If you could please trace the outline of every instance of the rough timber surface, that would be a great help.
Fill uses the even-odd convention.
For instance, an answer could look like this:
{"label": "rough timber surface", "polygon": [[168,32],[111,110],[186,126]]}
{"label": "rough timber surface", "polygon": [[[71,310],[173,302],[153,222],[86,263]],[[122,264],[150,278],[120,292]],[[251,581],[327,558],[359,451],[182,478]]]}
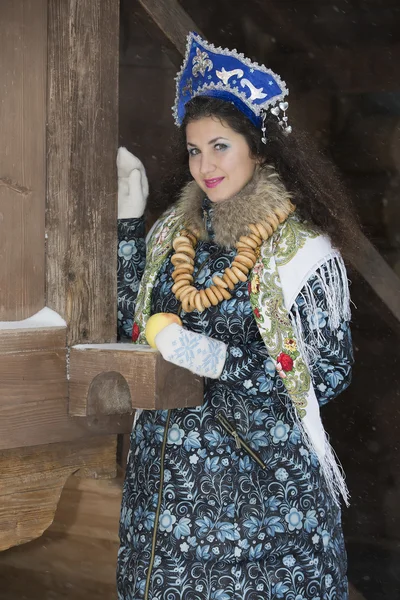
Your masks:
{"label": "rough timber surface", "polygon": [[42,309],[45,303],[44,279],[45,261],[44,217],[45,211],[45,146],[46,98],[47,0],[1,0],[0,5],[0,76],[1,86],[0,99],[0,255],[1,259],[0,280],[0,321],[24,319]]}
{"label": "rough timber surface", "polygon": [[68,345],[87,341],[99,343],[115,341],[116,334],[117,212],[117,176],[115,164],[118,135],[118,90],[119,0],[49,0],[48,54],[47,201],[46,224],[47,238],[47,305],[61,315],[68,323]]}
{"label": "rough timber surface", "polygon": [[20,448],[0,452],[0,550],[5,550],[13,546],[25,543],[42,535],[52,522],[63,487],[71,474],[79,472],[83,477],[110,478],[116,476],[116,436],[106,436],[80,442],[53,444],[28,448]]}
{"label": "rough timber surface", "polygon": [[172,408],[183,408],[203,404],[203,380],[189,371],[164,360],[160,353],[148,347],[122,343],[109,345],[82,345],[73,347],[70,354],[69,409],[71,415],[78,416],[101,414],[122,414],[130,411],[132,407],[153,410]]}
{"label": "rough timber surface", "polygon": [[[67,367],[66,329],[62,327],[34,329],[0,329],[0,450],[50,444],[119,433],[127,433],[131,430],[132,416],[132,406],[126,407],[125,414],[114,414],[108,409],[83,419],[74,417],[69,414]],[[111,404],[114,396],[110,395],[106,400]]]}

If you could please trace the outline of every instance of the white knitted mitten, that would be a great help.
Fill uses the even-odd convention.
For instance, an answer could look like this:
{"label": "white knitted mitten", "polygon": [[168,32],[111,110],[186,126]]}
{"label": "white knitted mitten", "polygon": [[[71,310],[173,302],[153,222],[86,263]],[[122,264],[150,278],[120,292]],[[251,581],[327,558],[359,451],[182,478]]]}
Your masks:
{"label": "white knitted mitten", "polygon": [[117,155],[118,189],[118,219],[137,218],[142,216],[145,209],[149,191],[147,176],[142,162],[125,148],[120,146]]}
{"label": "white knitted mitten", "polygon": [[200,376],[216,379],[220,377],[222,371],[226,360],[227,345],[222,342],[206,336],[188,330],[184,328],[176,323],[172,323],[164,328],[155,338],[155,344],[162,355],[164,359],[176,365],[181,366]]}

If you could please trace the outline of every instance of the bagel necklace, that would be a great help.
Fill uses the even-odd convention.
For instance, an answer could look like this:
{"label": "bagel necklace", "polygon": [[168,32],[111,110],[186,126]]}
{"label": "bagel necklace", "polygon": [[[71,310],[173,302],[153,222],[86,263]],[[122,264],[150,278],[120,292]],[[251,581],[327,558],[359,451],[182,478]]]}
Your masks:
{"label": "bagel necklace", "polygon": [[199,290],[193,285],[194,279],[193,275],[194,269],[195,249],[198,239],[198,232],[194,230],[183,229],[173,241],[174,253],[171,258],[173,268],[172,277],[174,281],[172,291],[186,313],[195,311],[202,312],[206,309],[232,297],[230,293],[239,281],[246,282],[249,273],[257,261],[262,243],[270,237],[295,209],[294,205],[289,202],[287,210],[280,208],[275,208],[272,213],[261,222],[256,224],[248,224],[249,234],[240,237],[236,244],[237,252],[230,267],[226,268],[222,276],[213,275],[213,284],[209,287]]}

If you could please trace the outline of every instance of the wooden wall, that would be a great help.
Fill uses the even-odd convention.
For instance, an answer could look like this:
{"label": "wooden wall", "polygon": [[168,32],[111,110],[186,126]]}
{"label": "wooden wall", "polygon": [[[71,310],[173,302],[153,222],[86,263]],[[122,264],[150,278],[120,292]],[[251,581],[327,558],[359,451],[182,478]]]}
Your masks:
{"label": "wooden wall", "polygon": [[[68,373],[69,346],[78,342],[108,342],[116,339],[116,309],[117,183],[115,162],[118,132],[118,76],[119,0],[6,0],[0,3],[0,313],[0,551],[40,536],[51,523],[64,483],[70,474],[80,470],[93,477],[114,476],[116,466],[116,433],[130,431],[132,407],[127,407],[125,415],[97,414],[77,420],[70,411]],[[65,318],[66,323],[48,310],[28,323],[24,320],[44,307],[45,303]],[[45,204],[47,190],[46,234],[47,250],[45,270]]]}
{"label": "wooden wall", "polygon": [[118,546],[118,528],[122,483],[120,478],[104,481],[83,479],[72,476],[66,484],[57,509],[54,522],[41,538],[32,542],[9,550],[0,554],[0,600],[116,600],[116,565]]}
{"label": "wooden wall", "polygon": [[24,319],[42,309],[45,304],[45,231],[44,224],[46,183],[45,146],[47,55],[47,0],[1,0],[0,10],[0,171],[0,321]]}

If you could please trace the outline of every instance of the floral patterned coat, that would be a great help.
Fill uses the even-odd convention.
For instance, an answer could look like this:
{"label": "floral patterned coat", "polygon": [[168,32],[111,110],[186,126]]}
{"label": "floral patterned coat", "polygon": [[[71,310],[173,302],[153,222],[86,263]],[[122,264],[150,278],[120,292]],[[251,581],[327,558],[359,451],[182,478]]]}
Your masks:
{"label": "floral patterned coat", "polygon": [[[143,411],[133,431],[124,487],[120,526],[121,543],[118,560],[118,600],[254,600],[258,599],[317,600],[347,600],[346,558],[341,527],[340,511],[330,498],[319,470],[318,458],[306,449],[290,411],[290,400],[263,343],[251,308],[247,283],[239,283],[228,300],[201,313],[180,314],[185,328],[224,341],[228,345],[227,360],[219,380],[206,379],[203,406],[166,411]],[[310,333],[317,328],[325,341],[313,368],[313,382],[321,406],[339,394],[350,384],[353,357],[349,323],[344,321],[335,333],[328,328],[326,300],[315,274],[308,283],[312,289],[317,311],[309,311],[304,295],[300,293],[296,301],[305,331]],[[135,300],[145,263],[144,223],[140,218],[119,221],[118,303],[119,333],[121,338],[131,338]],[[211,278],[231,264],[235,252],[213,243],[210,211],[204,205],[210,240],[197,243],[195,264],[195,285],[203,287],[212,284]],[[169,257],[163,265],[153,290],[152,312],[178,312],[178,303],[172,292],[172,267]]]}

